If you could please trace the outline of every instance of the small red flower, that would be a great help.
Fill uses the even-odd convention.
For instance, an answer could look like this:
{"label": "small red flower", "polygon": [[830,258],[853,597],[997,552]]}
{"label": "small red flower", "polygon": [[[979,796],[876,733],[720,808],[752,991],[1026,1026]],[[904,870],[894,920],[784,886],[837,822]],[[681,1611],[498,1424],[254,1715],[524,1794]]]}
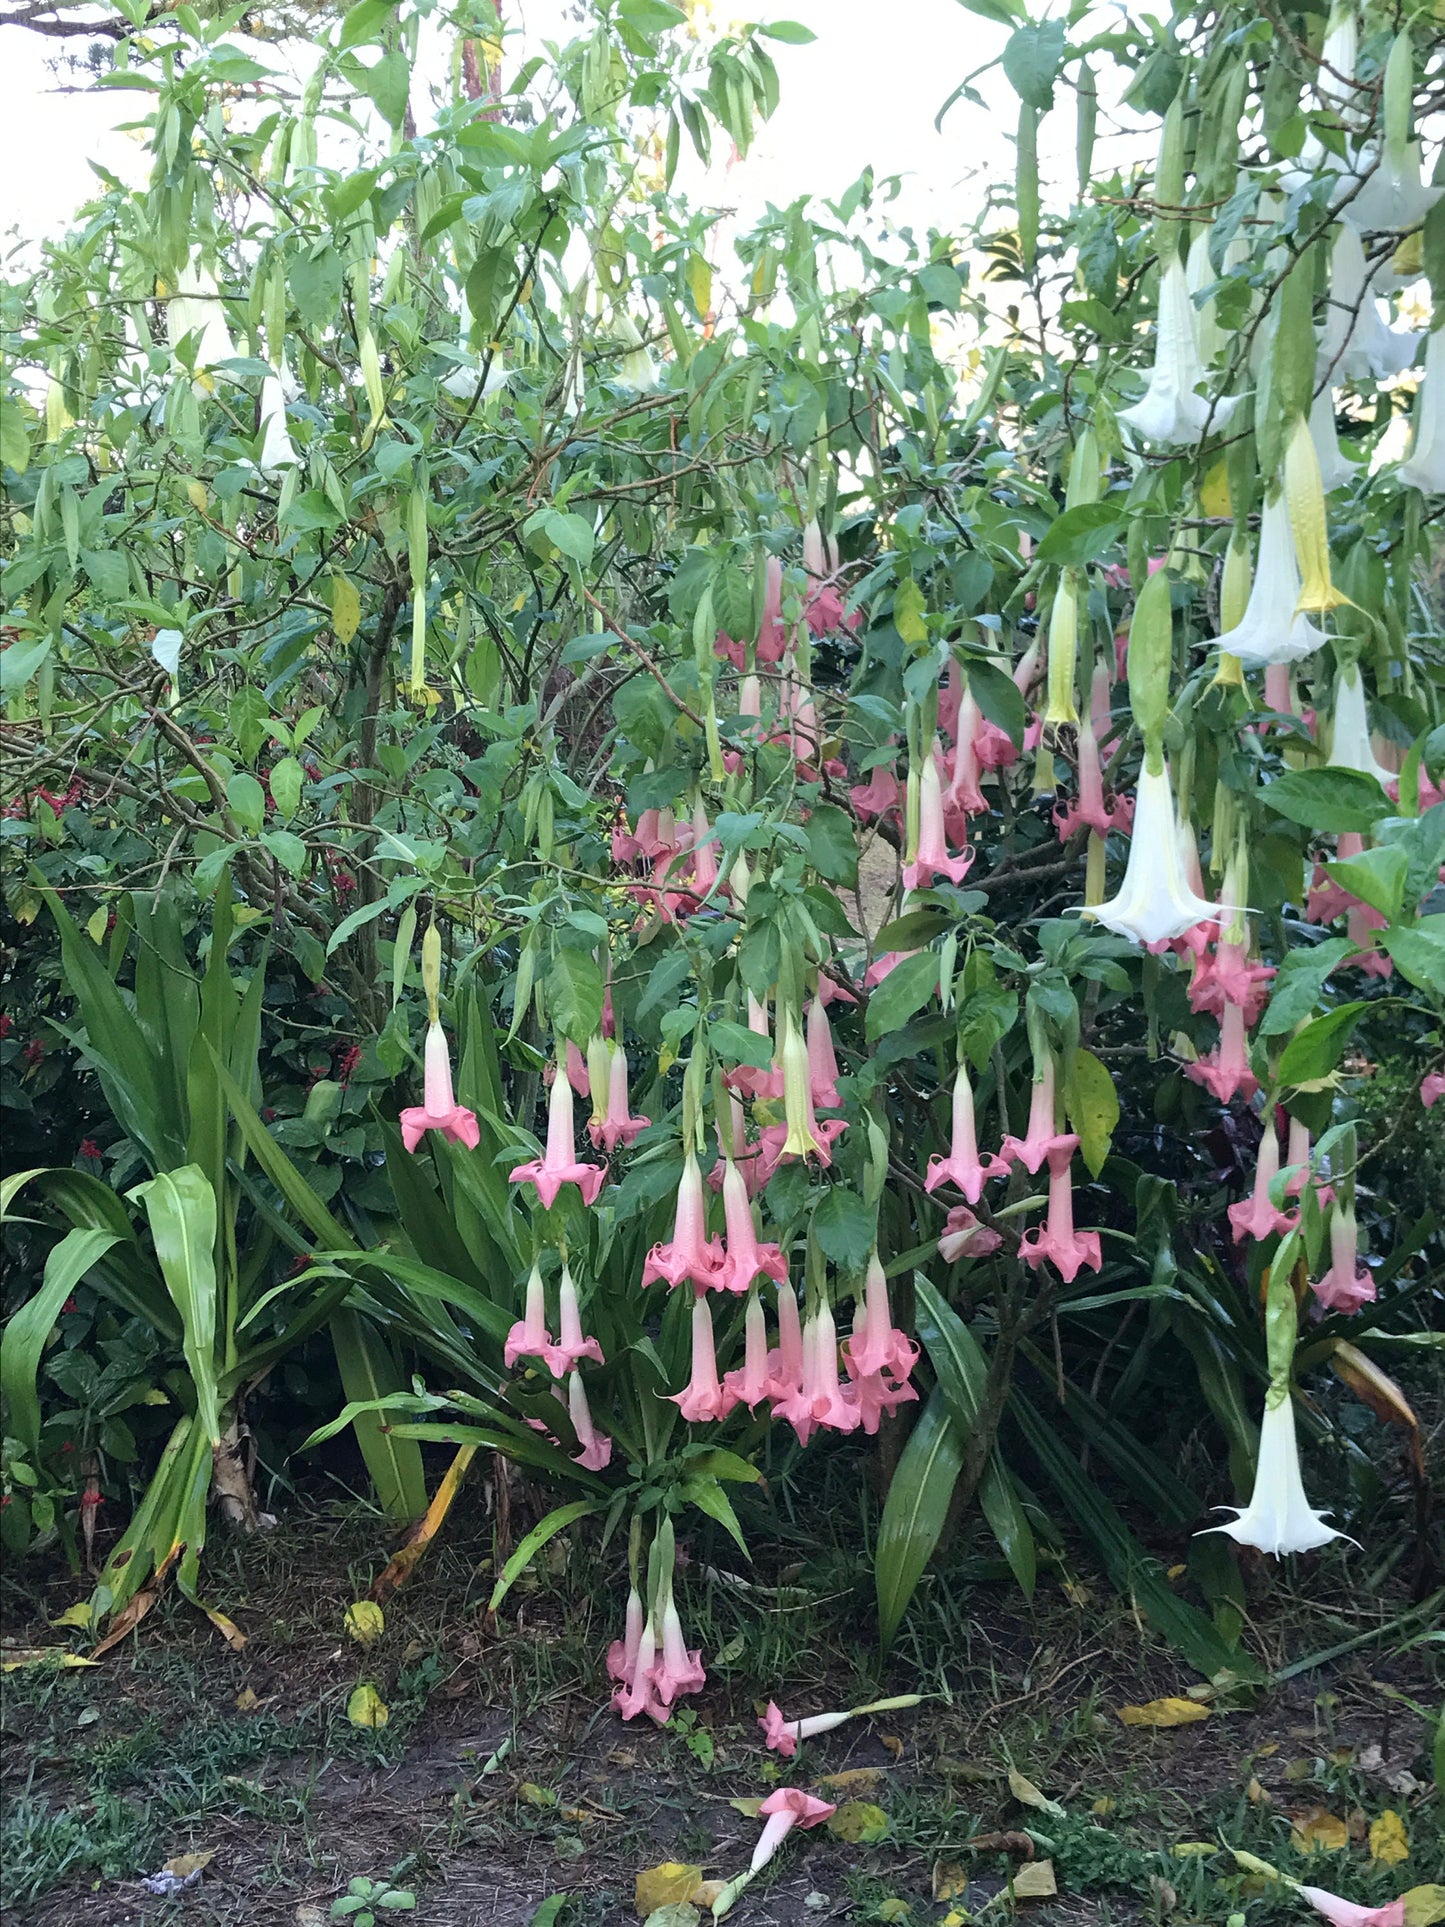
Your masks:
{"label": "small red flower", "polygon": [[98,1161],[102,1158],[102,1150],[92,1138],[86,1137],[81,1142],[78,1148],[77,1155],[82,1158]]}
{"label": "small red flower", "polygon": [[70,1295],[61,1307],[61,1315],[65,1315],[75,1313],[78,1309],[78,1304],[74,1295]]}
{"label": "small red flower", "polygon": [[67,1440],[61,1443],[60,1450],[63,1454],[69,1454],[73,1453],[75,1449],[73,1441]]}
{"label": "small red flower", "polygon": [[7,1013],[0,1013],[0,1040],[8,1037],[13,1027],[13,1018]]}
{"label": "small red flower", "polygon": [[351,1046],[344,1050],[338,1059],[336,1073],[337,1079],[343,1086],[347,1085],[356,1070],[362,1055],[361,1046]]}
{"label": "small red flower", "polygon": [[105,1502],[100,1494],[87,1491],[79,1500],[80,1510],[92,1510],[100,1507]]}
{"label": "small red flower", "polygon": [[25,1063],[33,1067],[39,1065],[44,1059],[46,1055],[46,1046],[40,1038],[34,1038],[26,1046],[23,1055]]}

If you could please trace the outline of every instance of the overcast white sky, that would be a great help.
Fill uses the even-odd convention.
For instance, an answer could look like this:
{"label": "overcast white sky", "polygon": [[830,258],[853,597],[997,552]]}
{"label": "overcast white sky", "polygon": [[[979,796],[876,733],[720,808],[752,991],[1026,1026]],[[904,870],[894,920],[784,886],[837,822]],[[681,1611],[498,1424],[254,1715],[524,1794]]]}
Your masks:
{"label": "overcast white sky", "polygon": [[[956,226],[981,203],[986,178],[1011,177],[1016,100],[998,68],[978,83],[994,112],[959,103],[937,134],[933,117],[959,80],[1001,50],[1006,31],[946,0],[779,0],[779,5],[757,8],[757,17],[797,19],[818,36],[806,48],[769,43],[782,77],[782,104],[746,159],[712,190],[747,218],[767,201],[784,202],[806,192],[835,198],[871,162],[877,175],[902,174],[908,181],[895,218],[921,228]],[[144,161],[135,140],[115,128],[145,112],[146,97],[129,92],[69,93],[46,65],[60,45],[11,28],[0,36],[0,227],[33,239],[58,230],[97,186],[87,161],[94,158],[128,181],[144,179]],[[1073,164],[1073,97],[1061,90],[1058,110],[1046,119],[1041,147],[1045,177],[1056,170],[1062,189]],[[506,0],[506,17],[538,37],[566,36],[562,0]],[[717,18],[753,12],[736,0],[719,0]],[[521,55],[515,41],[509,41],[506,72],[514,72]]]}

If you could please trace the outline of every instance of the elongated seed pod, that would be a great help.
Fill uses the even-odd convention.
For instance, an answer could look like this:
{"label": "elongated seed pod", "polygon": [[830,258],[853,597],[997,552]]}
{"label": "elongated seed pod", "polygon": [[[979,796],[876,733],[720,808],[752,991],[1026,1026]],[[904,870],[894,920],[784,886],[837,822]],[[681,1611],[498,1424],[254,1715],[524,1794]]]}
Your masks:
{"label": "elongated seed pod", "polygon": [[1169,710],[1169,693],[1173,648],[1173,630],[1170,585],[1167,570],[1160,569],[1147,580],[1137,598],[1129,633],[1128,668],[1131,712],[1145,742],[1149,766],[1157,769],[1162,757],[1163,734]]}
{"label": "elongated seed pod", "polygon": [[1079,201],[1086,202],[1092,177],[1092,161],[1096,135],[1098,100],[1096,83],[1087,60],[1080,60],[1077,85],[1076,159]]}
{"label": "elongated seed pod", "polygon": [[1025,270],[1032,268],[1036,261],[1040,211],[1040,187],[1037,142],[1039,111],[1026,102],[1020,104],[1017,140],[1017,156],[1016,203],[1018,211],[1020,256]]}

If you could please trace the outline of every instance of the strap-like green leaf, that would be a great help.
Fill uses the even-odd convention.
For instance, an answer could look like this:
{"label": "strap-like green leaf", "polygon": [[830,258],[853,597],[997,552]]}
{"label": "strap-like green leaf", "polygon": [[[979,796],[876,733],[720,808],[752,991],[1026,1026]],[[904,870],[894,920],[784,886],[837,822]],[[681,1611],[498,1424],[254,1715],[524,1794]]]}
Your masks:
{"label": "strap-like green leaf", "polygon": [[41,1421],[36,1375],[44,1346],[63,1305],[79,1281],[118,1240],[113,1233],[93,1228],[75,1228],[68,1232],[51,1250],[39,1290],[10,1318],[0,1339],[0,1382],[10,1409],[10,1429],[26,1446],[32,1459],[38,1457]]}

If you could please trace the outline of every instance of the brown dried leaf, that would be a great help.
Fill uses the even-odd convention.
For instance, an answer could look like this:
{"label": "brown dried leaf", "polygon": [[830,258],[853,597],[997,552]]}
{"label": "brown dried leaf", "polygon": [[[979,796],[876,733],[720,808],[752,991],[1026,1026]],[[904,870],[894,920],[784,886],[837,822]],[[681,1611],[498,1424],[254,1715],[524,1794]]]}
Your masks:
{"label": "brown dried leaf", "polygon": [[187,1879],[193,1874],[204,1869],[214,1858],[214,1850],[205,1850],[175,1857],[166,1861],[163,1870],[180,1879]]}
{"label": "brown dried leaf", "polygon": [[818,1785],[830,1794],[842,1794],[855,1797],[879,1791],[885,1782],[884,1770],[875,1766],[844,1770],[824,1776],[819,1780]]}

